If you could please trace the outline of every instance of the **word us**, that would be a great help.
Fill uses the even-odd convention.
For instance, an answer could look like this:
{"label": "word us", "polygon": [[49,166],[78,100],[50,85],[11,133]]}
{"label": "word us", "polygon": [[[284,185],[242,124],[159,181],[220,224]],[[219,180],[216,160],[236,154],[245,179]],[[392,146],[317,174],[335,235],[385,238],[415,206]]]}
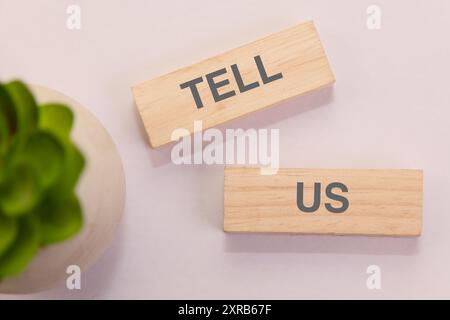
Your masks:
{"label": "word us", "polygon": [[397,236],[419,236],[422,228],[422,199],[423,179],[421,170],[394,169],[390,170],[366,169],[311,169],[279,168],[275,175],[261,175],[258,168],[229,166],[225,168],[224,181],[224,230],[228,232],[260,232],[318,234]]}
{"label": "word us", "polygon": [[[327,185],[325,193],[328,198],[336,201],[341,203],[341,207],[335,207],[330,203],[325,203],[325,207],[329,212],[336,213],[342,213],[346,211],[349,206],[349,202],[348,199],[341,195],[334,193],[334,189],[338,189],[342,192],[348,192],[348,188],[342,183],[338,182],[334,182]],[[314,183],[313,199],[313,204],[310,206],[306,206],[304,203],[304,198],[305,188],[303,182],[297,182],[297,206],[299,210],[303,212],[310,213],[314,212],[318,210],[321,202],[321,183]]]}

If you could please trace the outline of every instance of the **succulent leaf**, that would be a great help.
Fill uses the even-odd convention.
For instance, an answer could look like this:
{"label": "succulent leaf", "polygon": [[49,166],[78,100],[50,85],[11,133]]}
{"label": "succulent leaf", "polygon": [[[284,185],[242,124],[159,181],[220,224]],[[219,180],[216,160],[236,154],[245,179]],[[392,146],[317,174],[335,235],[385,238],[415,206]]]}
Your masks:
{"label": "succulent leaf", "polygon": [[70,143],[65,143],[65,160],[63,170],[64,174],[60,176],[60,178],[50,192],[57,194],[66,194],[74,189],[79,178],[83,170],[85,165],[85,161],[84,157],[81,152],[74,144]]}
{"label": "succulent leaf", "polygon": [[15,239],[17,232],[18,227],[17,226],[17,220],[0,215],[0,258],[2,255],[8,247],[12,244]]}
{"label": "succulent leaf", "polygon": [[15,217],[29,213],[39,202],[42,192],[42,188],[39,182],[39,178],[36,172],[31,167],[24,164],[20,164],[15,166],[9,171],[4,183],[3,184],[0,193],[1,193],[0,200],[0,210],[5,215],[11,217]]}
{"label": "succulent leaf", "polygon": [[39,178],[39,183],[43,188],[47,188],[56,182],[57,180],[62,174],[64,159],[64,151],[63,147],[55,137],[45,132],[37,131],[35,134],[31,135],[25,143],[22,152],[14,159],[18,162],[27,164],[36,172]]}
{"label": "succulent leaf", "polygon": [[25,84],[18,80],[7,83],[4,87],[12,101],[15,107],[16,114],[17,118],[17,135],[18,143],[22,142],[26,139],[27,135],[35,130],[37,126],[38,114],[38,110],[37,105],[34,98],[32,94],[28,89]]}
{"label": "succulent leaf", "polygon": [[17,125],[17,116],[14,104],[8,93],[8,92],[2,83],[0,83],[0,112],[7,120],[11,135],[15,133]]}
{"label": "succulent leaf", "polygon": [[4,155],[6,152],[8,147],[9,141],[9,127],[8,122],[5,115],[4,114],[0,112],[0,156]]}
{"label": "succulent leaf", "polygon": [[47,104],[39,106],[39,116],[38,125],[40,129],[50,132],[56,136],[61,140],[65,141],[69,139],[73,123],[73,112],[66,106],[61,104],[53,103],[51,104]]}
{"label": "succulent leaf", "polygon": [[12,101],[3,85],[0,82],[0,155],[5,154],[11,142],[13,136],[16,130],[17,123],[16,112]]}
{"label": "succulent leaf", "polygon": [[83,220],[81,206],[76,196],[73,194],[65,198],[59,198],[51,195],[46,199],[38,210],[36,215],[39,217],[42,231],[41,245],[47,245],[66,240],[75,234],[81,229]]}
{"label": "succulent leaf", "polygon": [[37,252],[39,248],[41,235],[39,223],[35,216],[29,215],[22,218],[18,221],[19,225],[17,237],[14,242],[0,258],[0,278],[17,275],[24,270]]}

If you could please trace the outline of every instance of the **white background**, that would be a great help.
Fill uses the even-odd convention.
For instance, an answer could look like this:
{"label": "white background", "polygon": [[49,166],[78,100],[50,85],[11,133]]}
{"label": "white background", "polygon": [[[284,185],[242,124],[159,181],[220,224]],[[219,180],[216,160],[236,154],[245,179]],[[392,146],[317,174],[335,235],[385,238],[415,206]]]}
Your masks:
{"label": "white background", "polygon": [[[45,298],[355,298],[450,298],[450,171],[450,61],[450,2],[445,0],[423,1],[376,1],[382,11],[382,29],[368,31],[366,9],[373,2],[364,0],[332,1],[245,1],[237,0],[217,1],[71,0],[0,0],[0,77],[3,82],[17,77],[61,91],[79,101],[98,117],[111,134],[121,154],[127,181],[127,201],[122,223],[110,248],[93,268],[83,273],[81,292],[61,288],[28,297]],[[130,92],[130,86],[230,49],[268,34],[310,19],[314,19],[336,77],[334,90],[325,90],[232,123],[231,127],[280,128],[280,165],[287,167],[386,168],[416,168],[424,170],[424,234],[418,239],[276,235],[229,235],[222,231],[223,201],[223,168],[219,166],[175,166],[169,162],[170,149],[150,150]],[[66,9],[71,3],[81,6],[82,30],[71,31],[66,28]],[[366,267],[372,264],[380,265],[382,274],[382,290],[366,289]]]}

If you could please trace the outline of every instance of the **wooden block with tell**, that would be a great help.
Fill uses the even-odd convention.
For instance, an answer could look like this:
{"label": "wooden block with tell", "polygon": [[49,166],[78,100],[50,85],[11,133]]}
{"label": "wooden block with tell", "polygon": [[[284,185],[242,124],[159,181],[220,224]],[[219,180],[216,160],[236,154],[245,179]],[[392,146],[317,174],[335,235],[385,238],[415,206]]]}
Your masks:
{"label": "wooden block with tell", "polygon": [[150,140],[151,146],[156,147],[172,142],[172,133],[179,128],[185,129],[190,133],[194,133],[194,121],[203,121],[203,130],[231,120],[334,83],[334,77],[313,22],[306,22],[211,58],[193,65],[137,85],[132,88],[137,106]]}
{"label": "wooden block with tell", "polygon": [[422,170],[363,170],[341,169],[280,169],[276,175],[261,175],[258,168],[229,167],[225,169],[224,186],[224,230],[228,232],[262,232],[285,233],[385,236],[420,236],[422,227]]}

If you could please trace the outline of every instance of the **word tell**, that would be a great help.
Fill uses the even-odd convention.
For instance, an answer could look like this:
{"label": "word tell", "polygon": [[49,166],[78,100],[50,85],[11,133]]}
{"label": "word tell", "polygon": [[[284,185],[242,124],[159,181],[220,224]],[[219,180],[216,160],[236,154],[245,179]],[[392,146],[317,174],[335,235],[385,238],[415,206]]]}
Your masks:
{"label": "word tell", "polygon": [[152,147],[159,147],[171,142],[171,133],[178,128],[186,128],[190,134],[194,133],[193,122],[202,120],[205,130],[235,119],[242,117],[293,98],[333,84],[335,79],[313,22],[306,22],[263,38],[219,55],[137,85],[132,88],[137,107]]}
{"label": "word tell", "polygon": [[[209,86],[212,95],[215,102],[218,102],[236,95],[236,91],[232,90],[221,94],[219,92],[219,88],[230,84],[229,80],[225,79],[218,82],[214,81],[216,77],[226,74],[227,72],[226,68],[221,68],[206,75],[207,82]],[[259,87],[261,84],[257,81],[251,83],[245,84],[237,65],[238,64],[234,64],[230,67],[232,71],[240,93]],[[203,77],[199,77],[179,85],[181,89],[190,88],[193,97],[196,104],[197,108],[202,108],[203,104],[196,84],[203,82]],[[266,84],[282,78],[282,73],[278,73],[271,76],[268,76],[260,55],[254,57],[257,68],[263,84]]]}

